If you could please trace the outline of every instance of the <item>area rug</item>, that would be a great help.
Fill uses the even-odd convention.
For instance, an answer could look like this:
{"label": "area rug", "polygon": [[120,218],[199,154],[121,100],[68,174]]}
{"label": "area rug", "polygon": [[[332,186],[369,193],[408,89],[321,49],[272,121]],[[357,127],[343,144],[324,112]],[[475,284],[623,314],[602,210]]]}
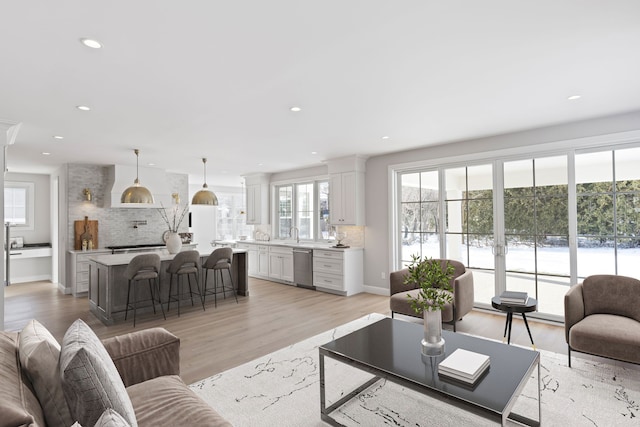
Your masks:
{"label": "area rug", "polygon": [[[190,388],[235,426],[326,426],[320,419],[318,346],[385,317],[374,313],[242,365],[192,384]],[[542,408],[542,424],[554,426],[640,426],[640,370],[622,363],[605,363],[572,357],[572,368],[567,368],[567,356],[541,350]],[[432,399],[388,381],[380,380],[331,415],[345,426],[372,426],[383,425],[406,426],[463,426],[496,425],[483,418]],[[366,381],[372,376],[344,364],[325,357],[326,388],[328,405]],[[514,406],[514,412],[537,419],[537,381],[535,372]]]}

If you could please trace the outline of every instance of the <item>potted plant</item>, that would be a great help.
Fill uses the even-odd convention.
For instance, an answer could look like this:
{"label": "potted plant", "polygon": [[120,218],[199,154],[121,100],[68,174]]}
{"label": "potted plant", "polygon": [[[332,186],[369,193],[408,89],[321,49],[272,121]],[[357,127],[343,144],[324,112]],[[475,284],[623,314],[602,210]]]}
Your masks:
{"label": "potted plant", "polygon": [[[166,208],[161,204],[162,207],[157,210],[166,224],[168,229],[166,232],[166,238],[165,243],[166,243],[168,252],[172,254],[178,253],[181,249],[182,245],[182,240],[178,232],[180,226],[188,210],[188,205],[187,203],[181,211],[179,204],[175,204],[171,209],[172,216],[170,218]],[[163,240],[165,237],[163,234]]]}
{"label": "potted plant", "polygon": [[453,298],[452,289],[450,284],[455,269],[448,261],[444,267],[441,261],[430,258],[421,258],[416,255],[412,255],[412,260],[408,268],[408,273],[405,277],[404,283],[418,286],[419,291],[417,296],[408,294],[412,308],[418,315],[422,313],[424,317],[424,337],[422,341],[422,353],[429,356],[441,355],[444,351],[444,340],[442,336],[442,310],[446,304],[451,302]]}

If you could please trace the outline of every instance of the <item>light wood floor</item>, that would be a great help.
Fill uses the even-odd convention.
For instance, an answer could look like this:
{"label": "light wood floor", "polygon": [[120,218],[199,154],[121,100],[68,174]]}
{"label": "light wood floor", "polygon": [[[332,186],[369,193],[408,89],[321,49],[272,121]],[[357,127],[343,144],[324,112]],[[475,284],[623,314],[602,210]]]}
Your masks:
{"label": "light wood floor", "polygon": [[[250,279],[250,297],[239,297],[238,305],[232,297],[219,301],[217,309],[208,299],[205,312],[197,306],[183,309],[179,318],[175,309],[168,313],[166,322],[160,313],[139,316],[135,330],[131,321],[107,327],[89,312],[87,299],[61,294],[53,284],[46,282],[19,284],[5,288],[5,330],[18,331],[32,318],[38,319],[60,342],[69,325],[79,317],[90,325],[99,337],[105,338],[141,329],[158,326],[164,327],[181,338],[181,375],[188,384],[241,364],[291,344],[373,312],[389,315],[388,297],[366,294],[343,297],[284,285],[258,279]],[[504,314],[475,310],[458,323],[458,331],[500,340],[504,331]],[[567,354],[563,326],[530,320],[529,323],[537,348]],[[531,345],[525,327],[521,319],[513,317],[512,344]],[[422,322],[418,319],[400,317],[404,320]]]}

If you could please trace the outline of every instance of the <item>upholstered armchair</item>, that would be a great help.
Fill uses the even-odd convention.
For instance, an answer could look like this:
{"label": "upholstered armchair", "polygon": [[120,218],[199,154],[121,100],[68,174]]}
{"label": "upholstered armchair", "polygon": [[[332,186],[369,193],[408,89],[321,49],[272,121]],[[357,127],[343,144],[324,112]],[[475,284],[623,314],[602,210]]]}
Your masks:
{"label": "upholstered armchair", "polygon": [[[442,312],[442,322],[453,325],[454,333],[456,330],[456,321],[461,320],[463,316],[472,310],[474,302],[474,297],[473,276],[471,271],[466,269],[461,262],[453,260],[440,259],[441,264],[445,266],[448,261],[454,268],[454,272],[451,284],[453,291],[453,298],[452,303],[446,304]],[[396,313],[417,317],[422,317],[422,313],[418,314],[411,307],[409,299],[407,295],[417,296],[419,292],[419,288],[418,284],[404,284],[405,277],[409,270],[405,268],[399,271],[391,272],[390,277],[390,309],[393,318]]]}
{"label": "upholstered armchair", "polygon": [[568,347],[568,363],[571,368],[571,350],[575,351],[638,364],[640,360],[640,281],[629,277],[613,275],[595,275],[585,278],[582,283],[572,286],[564,297],[565,313],[565,336]]}

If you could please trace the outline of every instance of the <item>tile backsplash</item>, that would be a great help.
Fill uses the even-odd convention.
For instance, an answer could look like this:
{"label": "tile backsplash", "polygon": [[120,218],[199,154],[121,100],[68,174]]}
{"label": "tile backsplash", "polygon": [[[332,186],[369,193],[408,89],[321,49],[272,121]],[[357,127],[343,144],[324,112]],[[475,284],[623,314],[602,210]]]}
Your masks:
{"label": "tile backsplash", "polygon": [[[68,249],[73,249],[74,235],[74,221],[81,220],[86,216],[91,220],[98,220],[98,239],[99,247],[118,245],[147,244],[162,243],[162,235],[168,228],[160,213],[158,208],[104,208],[105,197],[110,190],[107,186],[107,167],[98,165],[78,164],[68,164]],[[188,174],[167,173],[168,193],[178,192],[182,201],[180,212],[188,199]],[[179,232],[188,232],[188,212],[179,227]],[[89,188],[93,194],[90,202],[84,200],[83,188]],[[137,222],[138,226],[134,227]]]}

